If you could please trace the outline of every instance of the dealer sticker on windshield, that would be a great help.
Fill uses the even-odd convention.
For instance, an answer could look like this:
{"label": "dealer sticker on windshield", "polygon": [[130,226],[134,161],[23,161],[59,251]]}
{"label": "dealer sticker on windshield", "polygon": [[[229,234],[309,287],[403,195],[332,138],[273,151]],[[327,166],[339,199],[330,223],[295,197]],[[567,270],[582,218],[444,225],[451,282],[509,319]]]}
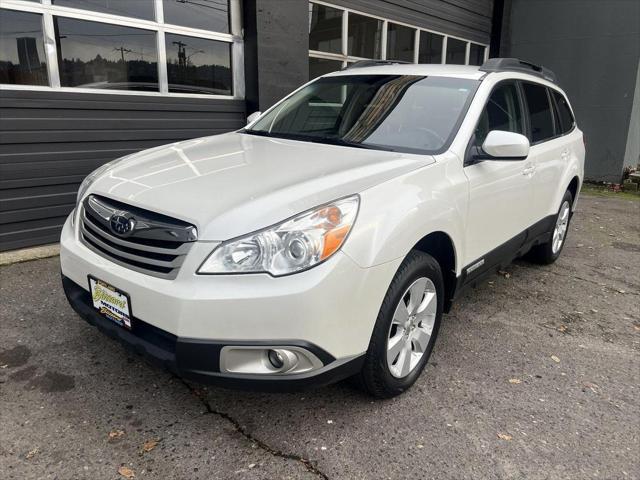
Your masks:
{"label": "dealer sticker on windshield", "polygon": [[103,316],[128,329],[131,329],[131,315],[129,297],[126,293],[120,291],[107,283],[89,276],[89,281],[93,305]]}

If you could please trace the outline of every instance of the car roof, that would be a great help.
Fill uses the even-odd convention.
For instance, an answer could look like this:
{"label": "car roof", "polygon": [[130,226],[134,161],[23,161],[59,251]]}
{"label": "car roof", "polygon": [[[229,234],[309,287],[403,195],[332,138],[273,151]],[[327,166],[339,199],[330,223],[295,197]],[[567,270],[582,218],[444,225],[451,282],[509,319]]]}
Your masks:
{"label": "car roof", "polygon": [[323,75],[326,77],[348,75],[388,74],[393,75],[414,75],[437,76],[474,79],[478,80],[485,76],[486,72],[480,71],[478,66],[453,65],[431,64],[391,64],[389,65],[377,65],[362,67],[353,67]]}
{"label": "car roof", "polygon": [[329,77],[351,75],[409,75],[436,76],[480,80],[488,76],[499,75],[501,79],[506,79],[511,78],[525,80],[545,85],[558,90],[562,89],[556,84],[538,76],[521,71],[512,71],[506,70],[489,72],[479,69],[482,67],[476,66],[441,64],[425,64],[397,63],[357,67],[353,67],[323,75],[323,77]]}

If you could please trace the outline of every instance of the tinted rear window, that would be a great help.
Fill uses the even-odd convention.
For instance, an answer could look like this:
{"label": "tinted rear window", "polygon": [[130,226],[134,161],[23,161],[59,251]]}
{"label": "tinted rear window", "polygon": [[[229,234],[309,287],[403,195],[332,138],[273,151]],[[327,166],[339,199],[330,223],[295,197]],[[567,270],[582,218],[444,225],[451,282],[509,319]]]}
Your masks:
{"label": "tinted rear window", "polygon": [[552,90],[555,100],[557,107],[557,111],[559,119],[559,125],[561,133],[567,133],[573,128],[574,124],[574,118],[569,105],[564,95],[559,92]]}
{"label": "tinted rear window", "polygon": [[525,98],[529,113],[531,134],[530,143],[537,143],[554,136],[554,130],[552,110],[547,93],[547,88],[541,85],[530,83],[523,83]]}

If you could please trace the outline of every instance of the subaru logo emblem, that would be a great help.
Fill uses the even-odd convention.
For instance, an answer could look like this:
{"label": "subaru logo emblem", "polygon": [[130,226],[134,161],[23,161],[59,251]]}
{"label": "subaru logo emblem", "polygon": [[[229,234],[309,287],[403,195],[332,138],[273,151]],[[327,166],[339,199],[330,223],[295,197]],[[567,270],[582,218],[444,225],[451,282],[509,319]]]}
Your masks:
{"label": "subaru logo emblem", "polygon": [[110,227],[113,232],[120,236],[127,236],[133,232],[135,224],[135,220],[121,213],[117,213],[112,215],[110,219]]}

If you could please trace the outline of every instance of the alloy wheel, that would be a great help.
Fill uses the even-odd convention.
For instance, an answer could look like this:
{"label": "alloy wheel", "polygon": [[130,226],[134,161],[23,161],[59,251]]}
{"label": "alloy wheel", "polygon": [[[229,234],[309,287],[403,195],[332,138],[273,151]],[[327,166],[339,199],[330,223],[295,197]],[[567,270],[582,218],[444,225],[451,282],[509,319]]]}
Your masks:
{"label": "alloy wheel", "polygon": [[553,233],[552,246],[552,252],[554,255],[558,253],[562,246],[565,239],[569,221],[570,213],[570,205],[568,201],[565,201],[562,205],[559,212],[556,223]]}
{"label": "alloy wheel", "polygon": [[434,284],[428,277],[421,277],[414,281],[405,292],[401,298],[395,310],[388,334],[387,345],[387,364],[391,375],[397,378],[403,378],[410,374],[419,363],[427,349],[434,328],[438,305],[436,289]]}

